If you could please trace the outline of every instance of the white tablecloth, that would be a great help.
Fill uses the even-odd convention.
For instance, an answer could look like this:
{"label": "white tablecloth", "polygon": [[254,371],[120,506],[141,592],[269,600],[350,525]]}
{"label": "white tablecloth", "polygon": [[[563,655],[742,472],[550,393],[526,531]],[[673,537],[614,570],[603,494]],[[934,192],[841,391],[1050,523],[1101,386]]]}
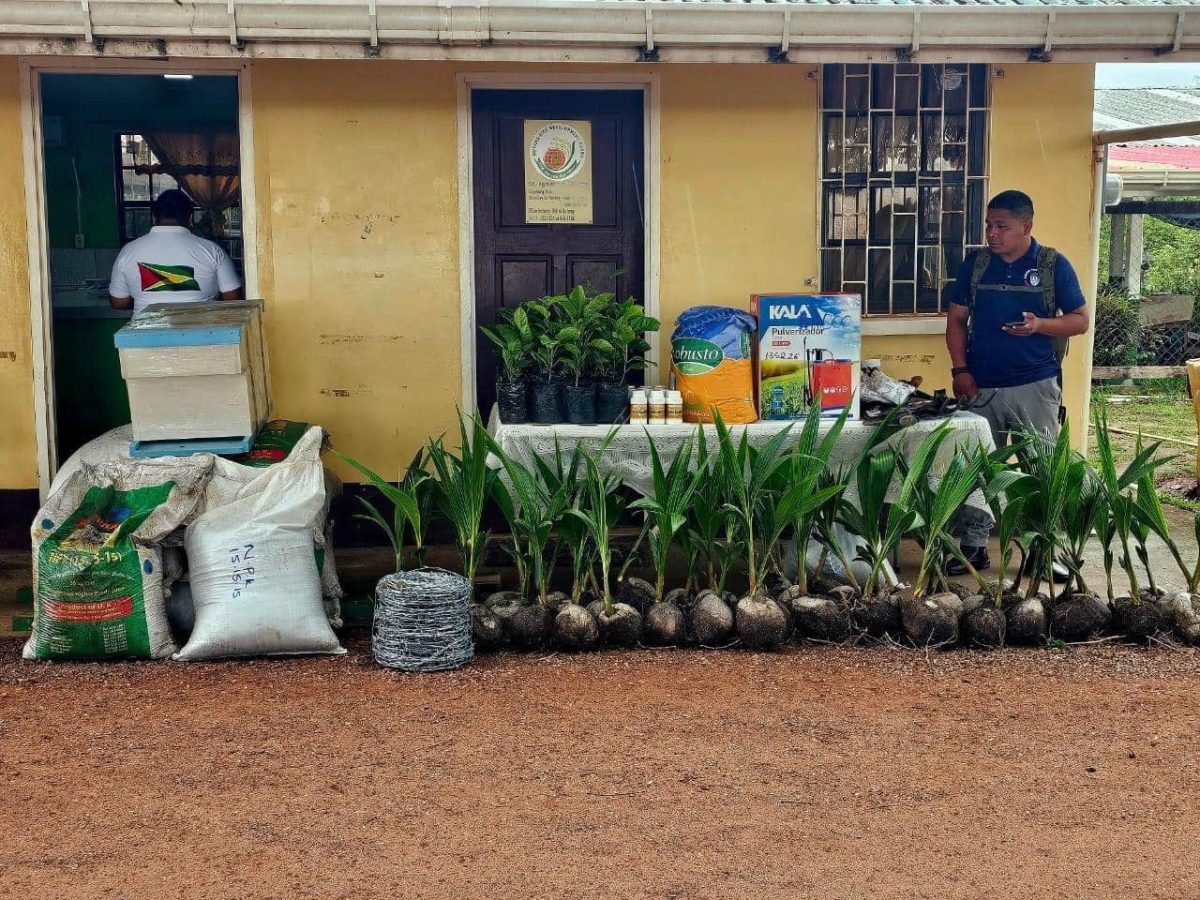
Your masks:
{"label": "white tablecloth", "polygon": [[[665,467],[669,465],[686,439],[703,427],[710,451],[715,449],[717,440],[715,426],[681,425],[623,425],[615,428],[616,434],[600,456],[602,469],[618,476],[624,484],[643,495],[649,492],[652,482],[652,466],[649,451],[649,440],[651,435]],[[533,470],[535,456],[552,462],[557,444],[568,453],[577,443],[596,453],[614,427],[605,425],[510,425],[502,423],[494,408],[488,429],[506,454]],[[986,419],[971,413],[961,412],[944,419],[921,421],[902,429],[884,442],[910,458],[924,439],[944,421],[949,421],[953,430],[940,449],[931,472],[936,477],[943,473],[957,447],[972,450],[978,443],[994,450],[994,442]],[[851,421],[846,423],[832,454],[831,466],[849,465],[874,433],[877,425]],[[746,425],[729,426],[735,441],[740,441],[743,432],[748,433],[752,445],[762,446],[790,424],[789,440],[799,437],[804,422],[765,421]],[[977,492],[967,503],[986,509],[982,496]],[[823,432],[832,426],[833,420],[822,422]]]}

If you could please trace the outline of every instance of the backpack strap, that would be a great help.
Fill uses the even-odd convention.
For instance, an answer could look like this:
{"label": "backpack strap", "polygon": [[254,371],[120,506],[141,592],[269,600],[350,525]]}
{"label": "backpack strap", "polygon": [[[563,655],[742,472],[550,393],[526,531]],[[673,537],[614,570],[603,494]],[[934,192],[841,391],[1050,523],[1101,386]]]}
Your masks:
{"label": "backpack strap", "polygon": [[[1045,312],[1048,317],[1057,317],[1060,313],[1056,302],[1055,289],[1055,276],[1058,253],[1054,248],[1046,246],[1040,246],[1037,258],[1037,267],[1042,288]],[[1067,352],[1068,346],[1068,338],[1062,337],[1053,339],[1056,353],[1060,365]]]}
{"label": "backpack strap", "polygon": [[992,258],[991,250],[985,247],[977,251],[972,270],[966,302],[968,313],[967,338],[969,347],[973,329],[973,318],[974,306],[979,286]]}

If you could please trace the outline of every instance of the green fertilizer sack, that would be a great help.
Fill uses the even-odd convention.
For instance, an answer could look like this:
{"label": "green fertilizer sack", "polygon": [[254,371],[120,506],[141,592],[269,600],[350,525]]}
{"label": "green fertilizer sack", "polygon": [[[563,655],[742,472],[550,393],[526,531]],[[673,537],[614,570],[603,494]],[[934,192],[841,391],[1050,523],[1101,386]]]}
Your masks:
{"label": "green fertilizer sack", "polygon": [[241,465],[260,468],[266,468],[286,459],[310,427],[307,423],[284,420],[272,420],[265,424],[255,439],[251,449],[247,453],[228,457],[233,461]]}
{"label": "green fertilizer sack", "polygon": [[165,460],[81,467],[39,512],[32,529],[35,597],[33,631],[22,652],[26,659],[164,658],[176,651],[166,615],[163,585],[163,556],[159,541],[188,520],[195,511],[212,466],[182,465]]}

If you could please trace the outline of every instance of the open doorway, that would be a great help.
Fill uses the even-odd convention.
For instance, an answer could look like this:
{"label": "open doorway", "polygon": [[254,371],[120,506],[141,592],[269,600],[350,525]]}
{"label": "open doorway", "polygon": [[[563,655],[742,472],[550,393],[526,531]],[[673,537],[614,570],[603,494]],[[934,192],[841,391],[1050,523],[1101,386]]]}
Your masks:
{"label": "open doorway", "polygon": [[192,199],[191,231],[221,245],[242,277],[244,269],[238,123],[238,83],[236,75],[44,74],[40,75],[45,196],[46,236],[54,407],[51,426],[56,437],[56,467],[85,442],[129,420],[129,406],[112,337],[132,313],[111,309],[108,289],[112,266],[121,247],[151,230],[151,201],[166,189],[181,189]]}

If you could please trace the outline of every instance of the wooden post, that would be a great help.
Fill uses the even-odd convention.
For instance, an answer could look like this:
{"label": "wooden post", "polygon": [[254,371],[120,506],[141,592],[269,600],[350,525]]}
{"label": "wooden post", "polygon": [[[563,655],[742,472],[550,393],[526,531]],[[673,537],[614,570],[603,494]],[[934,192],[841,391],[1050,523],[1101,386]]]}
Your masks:
{"label": "wooden post", "polygon": [[1128,295],[1132,298],[1140,298],[1142,294],[1142,282],[1143,272],[1142,267],[1144,255],[1144,217],[1140,214],[1129,216],[1129,234],[1126,267],[1126,280],[1128,288]]}
{"label": "wooden post", "polygon": [[1127,257],[1128,215],[1111,215],[1111,227],[1109,257],[1109,282],[1118,282],[1124,287],[1127,275]]}
{"label": "wooden post", "polygon": [[[1193,409],[1197,424],[1200,429],[1200,358],[1186,361],[1189,390],[1193,403]],[[1196,460],[1196,469],[1197,477],[1200,478],[1200,449],[1197,449]]]}

